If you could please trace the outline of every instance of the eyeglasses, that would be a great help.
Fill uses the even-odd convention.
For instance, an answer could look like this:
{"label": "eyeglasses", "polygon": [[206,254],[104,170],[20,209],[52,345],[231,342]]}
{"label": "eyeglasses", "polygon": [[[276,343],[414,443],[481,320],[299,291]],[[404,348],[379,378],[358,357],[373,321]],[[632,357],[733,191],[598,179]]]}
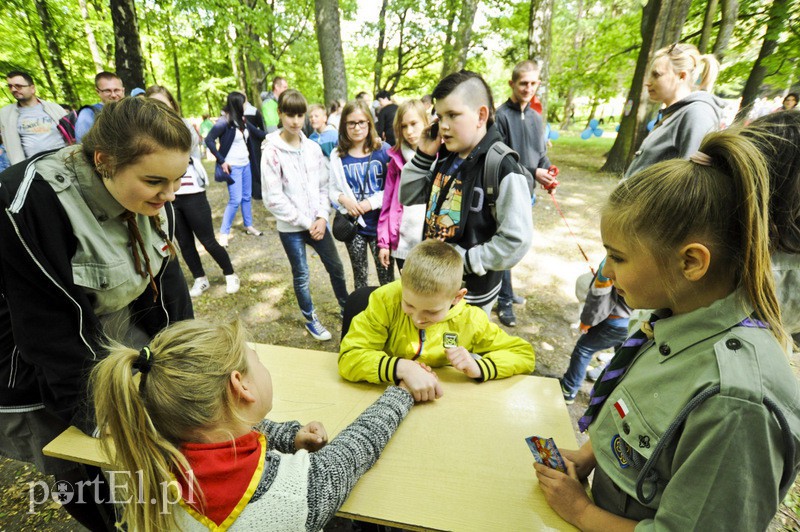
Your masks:
{"label": "eyeglasses", "polygon": [[17,90],[28,87],[32,86],[32,84],[8,84],[7,86],[9,90]]}
{"label": "eyeglasses", "polygon": [[124,89],[116,88],[112,89],[97,89],[99,93],[101,93],[105,95],[116,94],[124,94]]}
{"label": "eyeglasses", "polygon": [[346,122],[346,125],[348,129],[359,129],[367,127],[369,123],[369,122],[365,120],[363,121],[359,121],[355,122],[351,121]]}

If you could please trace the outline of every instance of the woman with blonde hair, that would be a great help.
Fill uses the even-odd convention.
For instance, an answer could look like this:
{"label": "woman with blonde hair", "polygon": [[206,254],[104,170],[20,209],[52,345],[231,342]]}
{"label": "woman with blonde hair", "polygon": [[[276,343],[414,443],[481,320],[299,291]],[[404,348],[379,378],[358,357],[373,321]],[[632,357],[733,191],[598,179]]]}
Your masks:
{"label": "woman with blonde hair", "polygon": [[644,141],[624,175],[626,179],[643,169],[660,161],[676,158],[686,159],[697,150],[704,136],[708,133],[718,129],[724,103],[710,92],[719,73],[719,61],[711,54],[701,55],[693,44],[676,43],[655,53],[645,85],[651,101],[660,102],[665,106],[661,111],[653,129]]}

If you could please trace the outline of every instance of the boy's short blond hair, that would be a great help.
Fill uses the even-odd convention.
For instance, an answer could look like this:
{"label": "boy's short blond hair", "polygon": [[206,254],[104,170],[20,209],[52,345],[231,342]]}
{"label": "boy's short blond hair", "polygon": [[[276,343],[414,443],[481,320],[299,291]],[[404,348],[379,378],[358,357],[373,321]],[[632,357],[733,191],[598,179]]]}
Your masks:
{"label": "boy's short blond hair", "polygon": [[426,240],[414,247],[409,254],[403,267],[401,280],[403,287],[424,296],[441,294],[454,295],[461,288],[463,272],[463,260],[454,247],[438,240]]}

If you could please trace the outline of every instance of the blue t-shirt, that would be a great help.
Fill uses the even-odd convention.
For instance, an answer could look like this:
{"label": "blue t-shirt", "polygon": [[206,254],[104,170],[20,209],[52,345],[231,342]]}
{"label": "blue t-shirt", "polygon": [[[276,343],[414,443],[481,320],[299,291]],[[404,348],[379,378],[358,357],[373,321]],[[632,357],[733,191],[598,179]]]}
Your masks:
{"label": "blue t-shirt", "polygon": [[308,136],[309,139],[315,142],[320,146],[325,157],[329,159],[332,151],[338,144],[338,133],[334,128],[324,130],[321,134],[315,131]]}
{"label": "blue t-shirt", "polygon": [[[347,183],[355,195],[357,201],[368,198],[384,189],[388,165],[390,158],[388,151],[390,146],[384,142],[382,147],[374,152],[370,156],[360,157],[354,157],[345,153],[341,158]],[[367,236],[376,236],[378,219],[380,215],[380,207],[362,215],[367,227],[359,226],[358,233]]]}

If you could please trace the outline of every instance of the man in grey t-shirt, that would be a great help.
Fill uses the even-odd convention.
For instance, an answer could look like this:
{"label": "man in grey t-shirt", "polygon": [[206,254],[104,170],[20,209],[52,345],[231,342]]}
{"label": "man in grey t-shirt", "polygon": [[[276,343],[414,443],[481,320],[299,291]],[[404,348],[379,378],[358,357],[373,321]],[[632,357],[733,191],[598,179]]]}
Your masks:
{"label": "man in grey t-shirt", "polygon": [[36,95],[36,88],[30,75],[24,72],[14,71],[7,74],[7,87],[17,102],[6,106],[0,109],[0,130],[11,164],[15,164],[44,151],[64,147],[66,143],[57,128],[58,121],[67,113],[60,105],[38,99]]}

